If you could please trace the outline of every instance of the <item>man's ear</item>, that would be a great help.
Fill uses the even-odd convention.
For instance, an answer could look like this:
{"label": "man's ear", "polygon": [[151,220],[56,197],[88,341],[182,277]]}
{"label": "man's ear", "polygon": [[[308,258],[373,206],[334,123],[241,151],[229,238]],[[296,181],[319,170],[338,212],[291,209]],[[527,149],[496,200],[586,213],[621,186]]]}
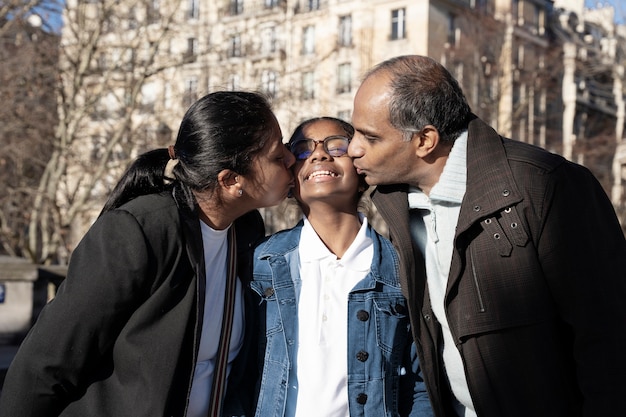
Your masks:
{"label": "man's ear", "polygon": [[241,184],[239,181],[239,177],[238,173],[229,169],[224,169],[218,173],[218,184],[221,189],[226,193],[232,194],[234,196],[238,196],[242,194],[240,192],[241,188]]}
{"label": "man's ear", "polygon": [[416,155],[421,158],[425,158],[429,155],[433,153],[440,141],[439,131],[432,125],[426,125],[422,130],[413,134],[412,140],[415,144]]}

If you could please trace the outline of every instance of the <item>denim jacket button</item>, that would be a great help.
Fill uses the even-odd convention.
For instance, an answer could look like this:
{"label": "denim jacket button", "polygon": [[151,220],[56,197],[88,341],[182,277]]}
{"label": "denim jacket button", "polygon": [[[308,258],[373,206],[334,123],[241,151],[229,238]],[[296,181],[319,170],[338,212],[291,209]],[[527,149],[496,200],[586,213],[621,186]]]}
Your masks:
{"label": "denim jacket button", "polygon": [[398,303],[398,304],[395,305],[396,312],[400,314],[406,314],[406,307],[403,305]]}
{"label": "denim jacket button", "polygon": [[270,297],[274,294],[274,290],[271,286],[264,291],[264,296],[269,298]]}
{"label": "denim jacket button", "polygon": [[369,314],[367,311],[363,310],[359,310],[356,315],[357,315],[358,320],[363,321],[367,321],[369,318]]}
{"label": "denim jacket button", "polygon": [[367,396],[365,393],[361,393],[359,394],[358,394],[356,399],[357,403],[362,405],[366,404],[367,400]]}
{"label": "denim jacket button", "polygon": [[364,362],[368,359],[369,355],[367,352],[363,351],[359,351],[356,355],[356,357],[359,361]]}

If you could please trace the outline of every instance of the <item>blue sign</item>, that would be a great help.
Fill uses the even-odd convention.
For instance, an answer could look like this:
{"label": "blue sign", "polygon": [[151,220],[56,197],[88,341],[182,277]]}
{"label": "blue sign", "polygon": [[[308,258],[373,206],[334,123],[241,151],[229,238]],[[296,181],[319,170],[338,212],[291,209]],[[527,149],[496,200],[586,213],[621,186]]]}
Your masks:
{"label": "blue sign", "polygon": [[0,303],[4,303],[5,302],[5,298],[6,290],[5,284],[0,284]]}

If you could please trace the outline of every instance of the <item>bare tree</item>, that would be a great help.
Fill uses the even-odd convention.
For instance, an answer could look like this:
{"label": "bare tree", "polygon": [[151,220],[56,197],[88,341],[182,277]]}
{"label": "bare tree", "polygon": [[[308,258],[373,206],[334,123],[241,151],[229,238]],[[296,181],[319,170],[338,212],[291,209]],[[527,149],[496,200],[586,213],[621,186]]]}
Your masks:
{"label": "bare tree", "polygon": [[57,119],[56,103],[57,65],[59,36],[46,30],[38,16],[28,12],[28,7],[33,7],[34,2],[27,3],[22,2],[11,9],[8,4],[0,4],[3,15],[0,19],[0,101],[0,142],[3,151],[0,156],[0,186],[4,190],[0,195],[0,240],[1,252],[13,256],[23,256],[26,245],[26,232],[37,185],[52,150],[52,138]]}
{"label": "bare tree", "polygon": [[519,16],[516,8],[509,10],[496,10],[492,2],[478,2],[475,8],[463,6],[451,20],[447,41],[442,49],[444,63],[460,82],[475,113],[493,126],[502,134],[511,138],[548,148],[553,151],[560,152],[560,109],[552,108],[560,102],[560,50],[551,45],[548,22],[548,10],[542,9],[528,15]]}
{"label": "bare tree", "polygon": [[58,111],[59,122],[51,140],[52,151],[37,186],[35,197],[29,210],[28,239],[24,246],[23,252],[37,263],[64,262],[74,244],[70,231],[73,224],[93,220],[93,213],[89,213],[84,221],[83,215],[94,208],[93,200],[106,193],[107,185],[120,174],[114,167],[125,166],[134,151],[142,147],[159,132],[152,129],[153,137],[146,138],[146,126],[155,126],[155,121],[146,105],[144,89],[152,79],[183,62],[184,56],[169,54],[169,42],[173,34],[173,23],[180,5],[176,2],[168,2],[167,7],[159,8],[159,2],[144,0],[120,2],[115,0],[87,1],[66,1],[61,51],[59,62]]}
{"label": "bare tree", "polygon": [[626,184],[624,149],[626,149],[624,134],[625,123],[624,114],[626,87],[624,72],[626,65],[626,50],[624,46],[624,32],[612,22],[614,9],[601,7],[598,14],[592,13],[588,16],[578,16],[574,13],[559,9],[553,26],[555,38],[553,42],[563,49],[564,80],[563,85],[563,99],[567,111],[564,117],[563,132],[563,141],[566,145],[564,156],[588,167],[599,180],[607,193],[611,198],[623,228],[626,232],[626,200],[624,191]]}
{"label": "bare tree", "polygon": [[[616,150],[615,135],[621,135],[616,129],[615,83],[620,65],[615,59],[609,60],[609,36],[590,35],[598,29],[586,22],[584,30],[580,29],[581,21],[572,13],[546,10],[544,16],[533,13],[529,15],[518,15],[515,9],[508,14],[498,15],[492,10],[466,8],[457,21],[464,36],[449,41],[446,52],[447,65],[462,82],[474,111],[506,136],[538,145],[588,167],[601,181],[607,193],[611,193],[612,177],[612,158]],[[618,51],[615,56],[623,56],[623,51]],[[607,140],[613,134],[614,140]]]}

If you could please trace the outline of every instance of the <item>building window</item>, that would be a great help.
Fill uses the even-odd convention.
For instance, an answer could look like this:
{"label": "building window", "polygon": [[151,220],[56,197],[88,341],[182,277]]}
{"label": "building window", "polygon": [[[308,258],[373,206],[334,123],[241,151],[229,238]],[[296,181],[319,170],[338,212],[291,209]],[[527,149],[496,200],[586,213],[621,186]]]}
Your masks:
{"label": "building window", "polygon": [[338,82],[337,87],[337,92],[338,94],[350,92],[351,90],[351,67],[350,63],[343,63],[338,66],[338,74],[337,78]]}
{"label": "building window", "polygon": [[242,55],[242,51],[241,36],[238,34],[234,35],[233,35],[229,37],[228,55],[230,57],[241,57]]}
{"label": "building window", "polygon": [[264,70],[261,77],[261,90],[270,97],[274,98],[277,94],[278,90],[278,77],[275,71],[268,70]]}
{"label": "building window", "polygon": [[542,35],[545,33],[545,25],[544,10],[538,5],[534,5],[534,19],[535,29],[537,34]]}
{"label": "building window", "polygon": [[352,22],[351,15],[348,15],[339,17],[339,38],[338,42],[340,46],[347,47],[352,46]]}
{"label": "building window", "polygon": [[243,0],[230,0],[230,14],[233,15],[238,15],[243,13]]}
{"label": "building window", "polygon": [[240,78],[239,74],[230,74],[228,80],[228,89],[232,91],[235,91],[240,89]]}
{"label": "building window", "polygon": [[153,0],[148,3],[147,12],[147,18],[149,23],[155,23],[159,21],[160,17],[160,0]]}
{"label": "building window", "polygon": [[448,14],[448,25],[447,42],[449,46],[456,47],[458,46],[458,39],[461,32],[457,29],[456,22],[456,16],[453,14]]}
{"label": "building window", "polygon": [[196,38],[188,38],[187,41],[187,49],[184,55],[184,58],[186,62],[191,62],[195,61],[197,53],[198,42]]}
{"label": "building window", "polygon": [[183,97],[183,108],[187,108],[193,104],[198,98],[198,80],[196,77],[192,77],[185,80],[185,83]]}
{"label": "building window", "polygon": [[391,39],[394,40],[403,39],[406,37],[405,16],[405,8],[398,9],[392,10],[391,15]]}
{"label": "building window", "polygon": [[[128,29],[134,29],[138,28],[138,21],[137,17],[136,8],[135,7],[131,7],[128,13]],[[105,32],[109,32],[110,28],[106,27]]]}
{"label": "building window", "polygon": [[518,69],[524,69],[525,58],[525,54],[524,45],[519,45],[516,51],[514,51],[513,56],[513,63],[515,68]]}
{"label": "building window", "polygon": [[513,23],[517,25],[520,22],[518,22],[520,15],[521,17],[520,8],[521,4],[520,4],[519,0],[512,0],[511,5],[511,11]]}
{"label": "building window", "polygon": [[315,26],[310,25],[303,28],[302,41],[302,55],[315,54]]}
{"label": "building window", "polygon": [[279,0],[264,0],[265,8],[272,9],[270,8],[274,8],[278,6]]}
{"label": "building window", "polygon": [[350,122],[351,120],[351,111],[349,110],[341,110],[337,112],[337,118],[343,120],[347,122]]}
{"label": "building window", "polygon": [[190,19],[197,19],[199,16],[199,0],[188,0],[188,10],[187,17]]}
{"label": "building window", "polygon": [[108,61],[107,52],[105,51],[103,52],[101,52],[98,58],[98,68],[103,71],[107,69],[108,65]]}
{"label": "building window", "polygon": [[306,72],[302,74],[302,93],[301,91],[302,100],[307,100],[315,98],[314,72]]}
{"label": "building window", "polygon": [[276,31],[275,27],[269,27],[262,30],[261,37],[261,53],[265,55],[272,53],[276,51],[276,41],[277,43],[276,35]]}
{"label": "building window", "polygon": [[537,119],[545,119],[546,113],[546,91],[543,89],[537,89],[534,94],[533,97],[534,102],[533,105],[534,114]]}
{"label": "building window", "polygon": [[307,2],[307,7],[308,11],[320,10],[320,4],[321,0],[306,0]]}
{"label": "building window", "polygon": [[494,14],[495,2],[495,0],[471,0],[471,7],[481,12],[481,13],[485,13],[490,15]]}

